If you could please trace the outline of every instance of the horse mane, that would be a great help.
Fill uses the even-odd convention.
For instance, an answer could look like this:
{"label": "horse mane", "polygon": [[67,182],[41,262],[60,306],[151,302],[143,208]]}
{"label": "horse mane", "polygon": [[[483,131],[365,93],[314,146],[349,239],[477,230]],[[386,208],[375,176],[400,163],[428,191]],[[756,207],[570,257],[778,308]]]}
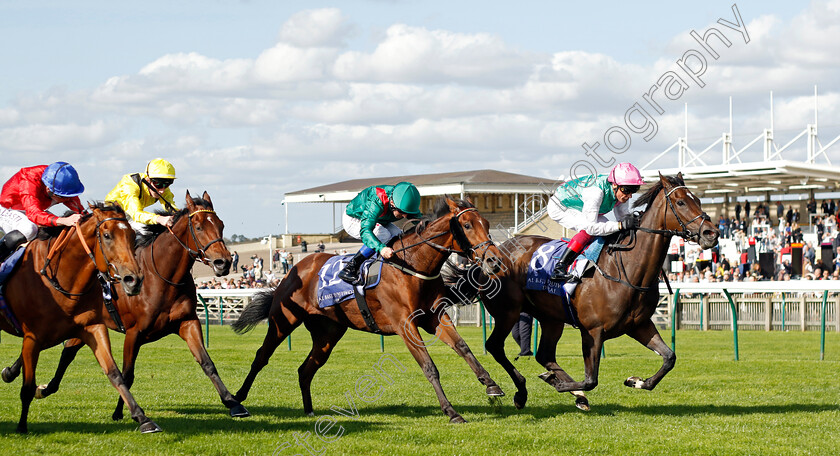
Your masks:
{"label": "horse mane", "polygon": [[[165,226],[157,224],[146,225],[144,229],[137,230],[136,245],[137,250],[151,245],[158,236],[168,230]],[[184,208],[174,214],[162,209],[155,210],[154,213],[158,215],[173,215],[173,226],[181,218],[190,212],[189,208]],[[202,198],[192,198],[193,203],[197,206],[207,209],[212,209],[212,205]]]}
{"label": "horse mane", "polygon": [[[652,203],[658,194],[664,187],[661,180],[656,182],[646,193],[641,196],[634,202],[633,207],[634,208]],[[684,180],[678,176],[662,176],[673,186],[681,186],[685,185]]]}
{"label": "horse mane", "polygon": [[[117,212],[120,216],[125,217],[125,212],[118,204],[108,201],[88,201],[88,207],[92,210],[83,213],[79,223],[83,223],[93,215],[93,210],[96,209],[103,211]],[[36,238],[40,240],[46,240],[56,237],[68,227],[64,226],[40,226]],[[75,212],[68,210],[61,216],[66,217],[75,214]]]}
{"label": "horse mane", "polygon": [[[415,225],[404,232],[407,234],[416,233],[421,234],[430,223],[442,217],[451,212],[451,211],[447,202],[447,197],[444,196],[437,199],[431,212],[423,215]],[[470,201],[458,199],[450,198],[449,199],[455,202],[459,210],[475,207]]]}

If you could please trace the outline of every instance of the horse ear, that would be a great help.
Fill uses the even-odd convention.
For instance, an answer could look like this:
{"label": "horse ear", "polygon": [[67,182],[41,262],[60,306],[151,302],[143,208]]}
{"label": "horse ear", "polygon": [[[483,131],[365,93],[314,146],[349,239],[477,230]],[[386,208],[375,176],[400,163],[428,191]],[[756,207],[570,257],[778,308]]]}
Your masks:
{"label": "horse ear", "polygon": [[659,172],[660,181],[664,189],[665,188],[670,188],[670,182]]}
{"label": "horse ear", "polygon": [[195,205],[191,196],[189,190],[186,190],[185,201],[186,199],[186,207],[191,211],[195,210]]}
{"label": "horse ear", "polygon": [[212,205],[213,205],[209,195],[207,192],[208,191],[204,191],[202,198],[203,199],[212,207]]}
{"label": "horse ear", "polygon": [[447,196],[446,199],[447,204],[449,207],[451,212],[457,212],[459,209],[457,202],[453,200]]}
{"label": "horse ear", "polygon": [[678,172],[677,176],[676,176],[678,180],[684,182],[684,180],[682,172]]}

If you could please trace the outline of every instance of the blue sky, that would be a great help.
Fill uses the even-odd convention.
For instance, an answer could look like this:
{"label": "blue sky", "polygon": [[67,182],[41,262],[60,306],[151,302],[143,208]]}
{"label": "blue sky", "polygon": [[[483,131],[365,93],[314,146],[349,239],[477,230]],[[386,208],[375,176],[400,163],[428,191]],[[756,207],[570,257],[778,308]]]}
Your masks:
{"label": "blue sky", "polygon": [[[688,31],[719,27],[734,44],[708,63],[704,89],[692,85],[681,99],[664,104],[655,138],[647,143],[636,137],[632,148],[619,158],[642,164],[672,144],[683,132],[683,103],[689,103],[690,138],[711,143],[728,127],[728,96],[734,96],[736,141],[747,142],[768,126],[768,91],[775,91],[777,136],[794,135],[813,119],[813,85],[820,86],[820,137],[830,141],[840,128],[838,81],[840,37],[840,2],[736,2],[752,41],[746,44],[737,33],[714,23],[721,17],[733,22],[732,1],[676,2],[421,1],[154,1],[37,1],[0,3],[0,155],[0,179],[5,180],[20,167],[66,159],[77,166],[88,189],[85,198],[101,199],[123,174],[140,170],[147,160],[160,156],[170,159],[179,171],[175,192],[208,190],[227,225],[226,234],[262,235],[283,230],[282,193],[352,178],[489,168],[558,179],[582,154],[581,143],[600,140],[607,127],[621,124],[626,110],[690,48],[698,48]],[[290,231],[326,231],[332,226],[330,208],[291,207]]]}

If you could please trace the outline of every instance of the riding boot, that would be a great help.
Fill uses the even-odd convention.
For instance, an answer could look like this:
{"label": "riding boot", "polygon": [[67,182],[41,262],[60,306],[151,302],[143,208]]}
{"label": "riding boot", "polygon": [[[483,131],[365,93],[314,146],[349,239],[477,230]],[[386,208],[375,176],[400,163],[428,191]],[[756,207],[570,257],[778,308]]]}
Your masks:
{"label": "riding boot", "polygon": [[21,245],[27,241],[26,237],[18,230],[13,230],[6,234],[0,241],[0,264]]}
{"label": "riding boot", "polygon": [[361,279],[360,268],[366,257],[362,252],[357,252],[350,260],[347,264],[338,274],[339,278],[346,282],[354,285],[359,283]]}
{"label": "riding boot", "polygon": [[568,282],[573,276],[568,270],[570,266],[579,254],[580,253],[568,248],[562,253],[551,274],[550,280],[558,282]]}

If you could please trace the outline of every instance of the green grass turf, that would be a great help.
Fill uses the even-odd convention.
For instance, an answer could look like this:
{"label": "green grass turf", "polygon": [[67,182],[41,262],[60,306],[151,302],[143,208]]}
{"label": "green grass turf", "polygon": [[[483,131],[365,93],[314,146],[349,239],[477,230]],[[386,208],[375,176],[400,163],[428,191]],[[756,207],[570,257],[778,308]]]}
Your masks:
{"label": "green grass turf", "polygon": [[[117,396],[87,348],[81,351],[58,393],[48,399],[32,402],[28,436],[13,433],[20,414],[19,381],[0,385],[0,448],[4,455],[45,454],[91,455],[102,454],[271,454],[285,442],[295,444],[295,433],[308,433],[313,449],[329,455],[384,454],[414,455],[593,454],[836,454],[840,448],[840,334],[827,333],[825,361],[819,361],[820,334],[816,332],[740,332],[740,362],[733,361],[732,332],[677,332],[677,366],[652,393],[622,386],[628,376],[650,377],[659,367],[662,359],[627,337],[609,341],[601,365],[599,386],[588,394],[592,412],[577,411],[569,394],[559,394],[536,377],[544,370],[529,357],[515,363],[528,380],[531,398],[523,411],[512,406],[513,382],[482,348],[480,328],[460,328],[460,332],[499,385],[509,394],[498,409],[487,402],[484,390],[462,359],[440,342],[429,348],[450,401],[469,423],[454,425],[442,414],[432,388],[398,337],[385,337],[385,350],[406,366],[405,372],[392,371],[393,385],[380,380],[380,396],[366,403],[355,394],[356,381],[377,374],[373,367],[380,357],[379,336],[349,331],[312,383],[316,418],[303,416],[296,371],[309,349],[309,337],[302,327],[293,336],[291,353],[284,342],[258,378],[245,405],[254,416],[246,419],[230,419],[213,386],[176,335],[142,348],[132,391],[145,411],[165,432],[141,436],[132,420],[113,422],[110,417]],[[236,336],[228,327],[211,327],[210,353],[225,383],[236,393],[267,330],[263,324],[245,336]],[[578,331],[568,329],[558,348],[558,361],[574,378],[583,378]],[[312,435],[321,415],[334,415],[338,421],[328,434],[343,430],[341,437],[326,444]],[[20,340],[4,333],[0,345],[0,365],[10,364],[19,354]],[[45,384],[56,366],[60,348],[43,352],[38,367],[38,380]],[[330,411],[330,406],[348,408],[346,394],[353,397],[359,415],[355,420]],[[111,333],[115,353],[121,358],[122,335]],[[303,447],[292,447],[276,454],[309,454]],[[508,339],[508,354],[516,354],[512,339]]]}

